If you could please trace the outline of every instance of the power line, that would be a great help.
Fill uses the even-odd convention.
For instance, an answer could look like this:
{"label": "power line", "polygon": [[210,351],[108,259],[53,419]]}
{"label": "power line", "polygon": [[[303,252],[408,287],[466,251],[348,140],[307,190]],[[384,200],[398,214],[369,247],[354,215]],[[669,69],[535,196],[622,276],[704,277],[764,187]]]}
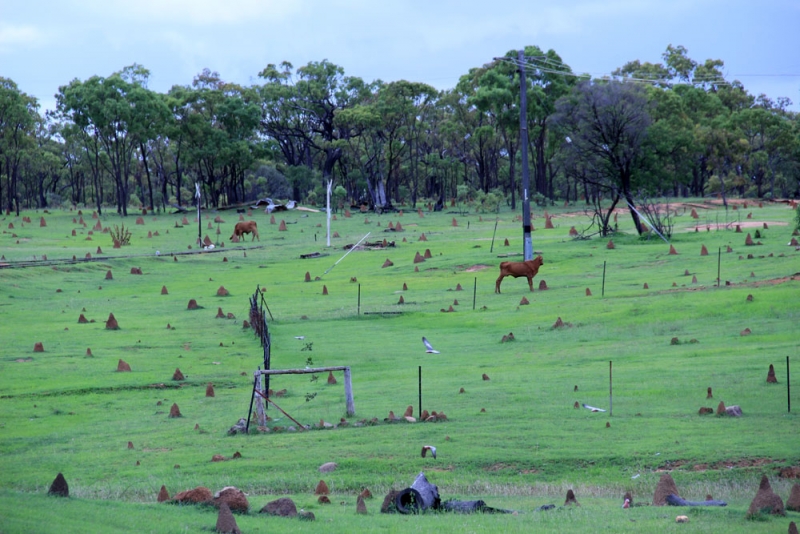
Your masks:
{"label": "power line", "polygon": [[[713,76],[705,77],[694,77],[692,80],[684,82],[665,79],[647,78],[642,78],[622,75],[604,74],[600,76],[594,75],[598,79],[610,80],[619,79],[620,81],[644,83],[655,85],[664,85],[668,86],[685,85],[690,86],[710,84],[718,86],[730,86],[731,82],[726,81],[725,79]],[[510,57],[495,58],[500,61],[512,64],[519,68],[524,68],[527,72],[557,74],[583,79],[587,79],[591,77],[589,73],[579,74],[574,73],[570,70],[560,70],[535,62],[546,60],[564,68],[569,69],[567,65],[549,58],[543,58],[539,56],[525,58],[522,62]]]}

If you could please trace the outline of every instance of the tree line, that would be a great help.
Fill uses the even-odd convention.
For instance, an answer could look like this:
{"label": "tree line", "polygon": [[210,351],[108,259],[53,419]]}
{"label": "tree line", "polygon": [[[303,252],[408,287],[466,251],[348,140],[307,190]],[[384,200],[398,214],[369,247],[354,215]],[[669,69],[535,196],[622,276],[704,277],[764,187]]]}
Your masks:
{"label": "tree line", "polygon": [[[479,210],[493,211],[505,203],[515,210],[521,194],[520,73],[524,68],[531,200],[541,205],[558,201],[582,202],[593,208],[600,232],[609,232],[611,210],[618,205],[639,205],[651,198],[717,195],[725,202],[730,195],[763,199],[800,196],[800,120],[787,99],[750,95],[739,81],[724,79],[722,60],[693,61],[684,47],[669,45],[658,63],[631,61],[603,79],[574,72],[555,51],[526,46],[521,61],[516,50],[464,74],[454,88],[441,91],[421,82],[366,80],[346,75],[343,68],[325,60],[295,68],[291,63],[269,64],[258,74],[260,82],[247,87],[224,81],[218,73],[205,69],[188,85],[175,85],[165,95],[148,89],[149,71],[137,63],[107,76],[72,81],[58,89],[55,110],[40,114],[38,101],[20,90],[14,81],[0,76],[0,204],[7,212],[64,205],[84,206],[126,215],[129,207],[157,210],[181,209],[194,203],[195,185],[199,183],[206,208],[244,205],[264,196],[324,205],[327,186],[333,186],[333,207],[354,204],[380,210],[423,203],[441,207],[451,199]],[[644,230],[634,213],[637,230]]]}

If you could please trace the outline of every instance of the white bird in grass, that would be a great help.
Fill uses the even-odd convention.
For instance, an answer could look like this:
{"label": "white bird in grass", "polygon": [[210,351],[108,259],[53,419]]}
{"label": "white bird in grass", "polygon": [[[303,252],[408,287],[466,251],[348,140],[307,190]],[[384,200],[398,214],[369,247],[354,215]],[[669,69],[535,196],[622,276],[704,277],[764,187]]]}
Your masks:
{"label": "white bird in grass", "polygon": [[436,459],[436,448],[437,447],[433,446],[426,445],[422,447],[421,454],[421,458],[425,458],[428,451],[430,451],[433,458]]}
{"label": "white bird in grass", "polygon": [[426,353],[439,354],[440,352],[434,349],[428,340],[424,337],[422,337],[422,340],[426,348]]}
{"label": "white bird in grass", "polygon": [[593,412],[606,412],[606,410],[604,409],[599,408],[591,406],[586,404],[582,404],[583,407],[592,411]]}

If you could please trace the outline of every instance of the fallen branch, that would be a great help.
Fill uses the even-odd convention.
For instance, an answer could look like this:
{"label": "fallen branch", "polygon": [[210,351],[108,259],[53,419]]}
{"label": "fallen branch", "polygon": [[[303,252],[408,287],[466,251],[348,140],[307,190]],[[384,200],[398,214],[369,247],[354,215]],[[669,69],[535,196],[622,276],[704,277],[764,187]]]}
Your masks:
{"label": "fallen branch", "polygon": [[727,506],[727,502],[715,500],[701,501],[688,501],[674,494],[669,494],[666,498],[667,503],[672,506],[723,506],[721,507]]}
{"label": "fallen branch", "polygon": [[306,429],[304,426],[293,418],[276,404],[267,396],[262,392],[257,389],[255,391],[268,402],[271,404],[293,422],[298,425],[298,431],[305,431]]}

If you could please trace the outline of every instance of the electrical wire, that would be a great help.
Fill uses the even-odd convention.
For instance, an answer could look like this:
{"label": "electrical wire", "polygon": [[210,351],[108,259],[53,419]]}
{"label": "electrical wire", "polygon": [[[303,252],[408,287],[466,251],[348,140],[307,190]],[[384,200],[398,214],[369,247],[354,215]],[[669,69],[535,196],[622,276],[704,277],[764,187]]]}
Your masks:
{"label": "electrical wire", "polygon": [[[515,58],[511,57],[495,58],[500,61],[511,64],[519,68],[523,68],[528,72],[534,74],[544,73],[561,75],[574,77],[580,79],[587,79],[591,77],[588,73],[580,74],[573,73],[568,65],[554,59],[542,56],[527,57],[521,62]],[[654,85],[665,85],[670,87],[680,85],[695,86],[700,85],[731,86],[732,84],[724,79],[712,76],[704,77],[696,77],[689,81],[685,82],[661,79],[636,77],[630,76],[602,74],[598,79],[643,83]],[[559,70],[559,66],[568,70]]]}

